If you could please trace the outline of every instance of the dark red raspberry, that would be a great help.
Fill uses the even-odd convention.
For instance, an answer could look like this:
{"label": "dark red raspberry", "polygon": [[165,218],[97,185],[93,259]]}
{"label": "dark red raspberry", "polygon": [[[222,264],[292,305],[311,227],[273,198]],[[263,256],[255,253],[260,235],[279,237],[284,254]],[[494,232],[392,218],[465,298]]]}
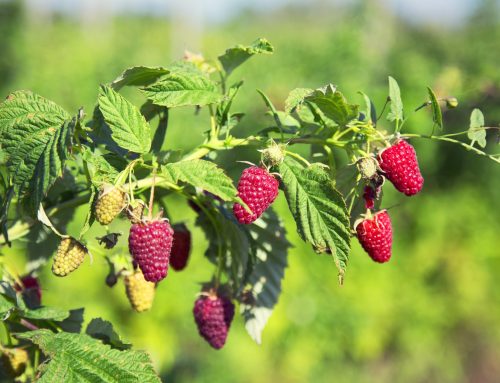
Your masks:
{"label": "dark red raspberry", "polygon": [[143,273],[146,280],[152,282],[158,282],[165,278],[167,274],[173,238],[173,230],[167,220],[153,220],[153,221],[138,223],[131,226],[129,237],[129,249],[134,261],[139,266]]}
{"label": "dark red raspberry", "polygon": [[40,306],[42,294],[39,279],[31,275],[25,275],[20,278],[22,285],[16,283],[14,287],[16,291],[21,292],[23,296],[28,302],[28,306],[36,306],[34,307]]}
{"label": "dark red raspberry", "polygon": [[246,203],[253,213],[247,212],[243,206],[238,203],[234,204],[233,211],[235,216],[240,223],[249,224],[258,219],[269,206],[273,203],[277,196],[279,183],[266,169],[255,166],[253,166],[244,170],[239,181],[238,186],[239,197]]}
{"label": "dark red raspberry", "polygon": [[404,140],[399,140],[396,144],[382,151],[378,156],[379,166],[383,170],[385,177],[391,181],[397,190],[408,196],[416,195],[422,189],[424,181],[420,171],[416,154],[414,148]]}
{"label": "dark red raspberry", "polygon": [[234,304],[227,298],[222,296],[218,296],[214,293],[210,293],[209,295],[202,295],[196,300],[193,310],[194,317],[198,328],[199,333],[214,349],[221,349],[225,344],[230,326],[234,315]]}
{"label": "dark red raspberry", "polygon": [[365,208],[368,209],[373,209],[373,208],[375,204],[376,195],[376,191],[370,186],[365,186],[364,190],[363,197],[365,201]]}
{"label": "dark red raspberry", "polygon": [[186,266],[189,257],[191,246],[191,233],[187,228],[185,224],[178,224],[173,226],[174,233],[173,236],[173,242],[171,254],[170,259],[170,264],[174,270],[179,271],[183,270]]}
{"label": "dark red raspberry", "polygon": [[390,218],[386,210],[384,210],[377,213],[370,218],[366,218],[359,223],[355,228],[357,233],[358,239],[364,249],[375,262],[383,263],[388,261],[391,257],[392,239],[392,227]]}

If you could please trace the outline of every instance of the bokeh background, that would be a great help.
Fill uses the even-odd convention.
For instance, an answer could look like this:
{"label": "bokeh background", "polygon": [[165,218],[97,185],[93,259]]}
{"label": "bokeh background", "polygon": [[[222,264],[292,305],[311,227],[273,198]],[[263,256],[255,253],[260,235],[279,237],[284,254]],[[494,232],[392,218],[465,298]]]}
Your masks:
{"label": "bokeh background", "polygon": [[[65,308],[86,307],[86,321],[98,316],[113,322],[123,337],[151,354],[164,382],[291,382],[498,382],[500,378],[500,277],[499,214],[500,166],[450,144],[414,140],[426,182],[423,193],[408,200],[387,187],[383,206],[391,207],[395,236],[393,259],[386,265],[373,264],[355,240],[344,287],[338,287],[335,265],[330,258],[317,255],[299,240],[282,195],[275,206],[286,221],[293,248],[290,252],[281,298],[263,334],[263,345],[255,345],[246,333],[240,316],[236,317],[225,349],[215,352],[198,337],[190,311],[200,283],[210,278],[213,268],[202,256],[207,244],[202,232],[193,227],[194,213],[182,202],[170,200],[170,213],[175,220],[185,220],[193,231],[194,245],[190,267],[183,273],[172,272],[159,287],[153,311],[138,315],[130,310],[121,283],[111,289],[103,284],[108,269],[98,250],[93,263],[63,279],[53,278],[48,264],[41,269],[44,303]],[[352,102],[362,102],[356,91],[363,90],[381,107],[387,94],[387,74],[399,80],[407,111],[425,101],[427,84],[440,96],[457,96],[460,108],[444,113],[447,132],[466,130],[471,109],[480,106],[490,127],[500,125],[500,2],[494,0],[430,1],[426,0],[304,1],[266,0],[243,1],[79,0],[0,0],[0,96],[17,89],[30,89],[57,102],[73,113],[82,105],[89,114],[95,102],[99,84],[111,81],[125,68],[136,65],[165,65],[181,57],[185,49],[214,58],[228,47],[266,36],[277,49],[273,56],[255,57],[232,75],[246,80],[236,108],[248,113],[237,132],[242,135],[270,124],[263,104],[255,89],[263,89],[280,108],[289,90],[298,87],[318,87],[333,81]],[[191,147],[208,125],[205,115],[195,117],[190,109],[173,110],[166,142],[168,147]],[[57,245],[52,235],[40,246],[32,234],[6,252],[6,262],[22,274],[27,258],[36,263],[39,256],[49,256]],[[410,132],[430,133],[432,117],[425,111],[416,114],[405,127]],[[66,231],[77,234],[85,212],[78,208]],[[489,134],[488,151],[496,152],[493,134]],[[117,222],[113,228],[127,233],[126,224]],[[95,226],[89,236],[102,235],[102,228]],[[235,164],[229,173],[236,176],[242,166]],[[126,234],[119,243],[125,246]]]}

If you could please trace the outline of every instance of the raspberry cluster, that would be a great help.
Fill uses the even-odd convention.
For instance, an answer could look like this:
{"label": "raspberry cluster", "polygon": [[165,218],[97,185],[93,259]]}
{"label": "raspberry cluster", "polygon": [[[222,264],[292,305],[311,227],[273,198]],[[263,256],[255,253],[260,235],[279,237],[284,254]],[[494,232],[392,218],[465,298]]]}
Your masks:
{"label": "raspberry cluster", "polygon": [[128,240],[130,253],[135,261],[142,271],[146,280],[150,282],[159,282],[167,276],[170,255],[172,246],[173,236],[173,231],[168,221],[164,219],[156,220],[138,223],[131,226]]}
{"label": "raspberry cluster", "polygon": [[234,204],[233,211],[236,218],[241,224],[249,224],[257,220],[274,201],[278,194],[279,183],[266,169],[256,166],[252,166],[243,171],[237,187],[239,197],[247,204],[251,211],[251,213],[246,210],[243,206],[238,203]]}
{"label": "raspberry cluster", "polygon": [[199,334],[215,349],[220,349],[224,346],[232,320],[234,316],[234,305],[228,298],[212,293],[208,295],[201,295],[195,302],[193,310],[194,318],[198,328]]}
{"label": "raspberry cluster", "polygon": [[56,276],[60,276],[62,277],[67,275],[78,268],[82,263],[88,252],[87,248],[73,237],[66,238],[63,238],[60,243],[53,261],[52,271]]}
{"label": "raspberry cluster", "polygon": [[[420,171],[415,150],[406,140],[398,140],[394,145],[378,153],[378,165],[380,170],[373,172],[377,167],[372,165],[371,158],[362,159],[358,163],[359,172],[367,182],[363,194],[365,202],[365,207],[369,210],[374,208],[375,202],[380,196],[382,186],[386,177],[394,185],[397,190],[408,196],[416,195],[422,189],[424,181]],[[387,211],[383,210],[372,216],[369,211],[355,228],[361,245],[373,260],[381,263],[386,262],[391,258],[392,238],[392,227],[390,218]]]}

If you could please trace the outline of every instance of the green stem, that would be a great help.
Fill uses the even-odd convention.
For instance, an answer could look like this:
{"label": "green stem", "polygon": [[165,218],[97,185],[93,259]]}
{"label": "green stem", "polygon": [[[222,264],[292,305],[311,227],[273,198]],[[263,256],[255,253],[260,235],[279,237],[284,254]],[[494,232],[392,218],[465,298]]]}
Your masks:
{"label": "green stem", "polygon": [[336,164],[334,155],[332,150],[328,145],[324,145],[323,147],[327,155],[329,168],[332,175],[332,176],[335,175],[336,171]]}
{"label": "green stem", "polygon": [[350,217],[352,210],[354,206],[354,200],[355,202],[357,195],[358,197],[357,190],[358,186],[361,179],[361,177],[358,173],[355,184],[351,190],[346,198],[346,200],[350,197],[351,197],[350,204],[349,202],[348,213]]}
{"label": "green stem", "polygon": [[311,164],[304,158],[298,154],[294,152],[289,151],[285,151],[284,153],[289,156],[294,158],[302,162],[307,166],[309,167]]}
{"label": "green stem", "polygon": [[232,137],[228,137],[226,140],[222,140],[214,139],[207,142],[196,148],[181,159],[185,161],[203,158],[212,151],[224,150],[228,150],[234,148],[244,146],[260,145],[261,137],[251,136],[245,139],[240,139]]}
{"label": "green stem", "polygon": [[12,346],[12,338],[10,332],[10,331],[6,322],[4,321],[2,321],[3,326],[4,326],[7,339],[7,344],[8,346]]}
{"label": "green stem", "polygon": [[346,135],[348,133],[354,131],[355,127],[352,126],[342,131],[338,131],[333,135],[333,139],[338,140],[342,137]]}
{"label": "green stem", "polygon": [[210,140],[217,140],[218,138],[218,132],[219,134],[218,128],[215,117],[215,114],[212,105],[209,105],[210,119],[211,130],[210,131]]}
{"label": "green stem", "polygon": [[40,358],[40,352],[39,348],[36,348],[34,352],[33,372],[33,378],[35,377],[38,369]]}
{"label": "green stem", "polygon": [[483,151],[463,142],[453,139],[448,136],[434,136],[430,135],[410,134],[405,134],[400,137],[407,138],[424,138],[448,142],[460,145],[468,150],[472,151],[479,155],[484,156],[500,164],[500,158],[497,158],[493,155],[488,154]]}
{"label": "green stem", "polygon": [[219,68],[219,73],[221,81],[221,85],[222,93],[225,94],[226,92],[226,78],[222,70],[220,69]]}

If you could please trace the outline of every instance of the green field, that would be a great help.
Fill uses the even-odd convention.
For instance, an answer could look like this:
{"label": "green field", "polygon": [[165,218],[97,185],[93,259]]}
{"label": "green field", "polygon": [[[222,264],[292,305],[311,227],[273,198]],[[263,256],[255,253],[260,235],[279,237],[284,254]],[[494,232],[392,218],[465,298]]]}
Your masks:
{"label": "green field", "polygon": [[[95,259],[64,279],[52,277],[49,263],[41,268],[44,304],[67,308],[86,307],[86,319],[101,317],[114,323],[117,331],[137,348],[149,351],[164,381],[201,383],[268,382],[496,382],[500,373],[500,291],[496,285],[500,269],[498,196],[500,188],[499,165],[449,144],[414,140],[425,180],[424,192],[410,200],[386,187],[383,206],[390,209],[395,233],[393,259],[386,265],[372,263],[355,240],[344,285],[338,286],[335,264],[328,256],[318,255],[299,238],[282,194],[275,206],[286,222],[292,245],[281,297],[264,333],[262,346],[256,345],[247,334],[240,316],[236,316],[225,349],[215,352],[198,337],[192,315],[192,305],[201,283],[211,278],[212,266],[203,256],[207,243],[202,231],[194,227],[195,214],[182,200],[168,196],[167,205],[174,221],[186,221],[193,230],[194,246],[190,265],[184,273],[171,272],[158,289],[154,307],[149,313],[137,314],[130,310],[122,282],[110,289],[104,284],[107,268],[101,250],[91,248]],[[387,75],[397,78],[408,113],[427,99],[426,86],[431,86],[440,97],[457,96],[460,108],[444,112],[446,132],[466,130],[471,109],[480,106],[490,127],[500,124],[500,16],[487,3],[465,24],[449,29],[408,24],[374,2],[352,9],[336,10],[320,4],[303,10],[291,8],[264,15],[244,14],[222,25],[208,26],[199,39],[205,57],[216,58],[225,48],[240,43],[249,43],[260,36],[270,39],[277,51],[271,56],[257,56],[235,72],[234,79],[243,78],[245,82],[236,107],[249,113],[233,134],[242,136],[272,124],[256,88],[264,90],[281,110],[288,92],[297,87],[318,87],[331,82],[337,85],[352,102],[363,103],[357,92],[363,90],[381,109],[387,94]],[[98,84],[110,82],[125,68],[136,65],[166,65],[182,54],[172,46],[177,32],[168,20],[124,16],[99,24],[83,24],[61,16],[39,22],[26,17],[21,9],[10,14],[8,3],[0,3],[0,94],[2,98],[15,89],[29,89],[55,101],[73,113],[81,106],[90,115],[97,96]],[[39,229],[10,247],[1,249],[6,263],[21,274],[27,261],[49,260],[57,245],[57,238]],[[202,141],[202,132],[208,129],[206,115],[195,116],[191,108],[172,111],[165,148],[189,148]],[[429,110],[414,115],[406,127],[408,132],[429,133],[433,129]],[[123,232],[117,251],[126,251],[127,221],[113,222],[112,229]],[[66,232],[77,233],[84,220],[85,208],[79,208]],[[494,134],[488,134],[488,151],[496,153]],[[243,166],[235,162],[229,172],[235,179]],[[92,227],[89,238],[103,234],[98,224]],[[55,222],[61,228],[70,217],[60,216]],[[139,102],[141,94],[131,91],[126,95]],[[250,162],[257,159],[256,153],[248,153]],[[36,242],[45,236],[51,237],[41,245]]]}

